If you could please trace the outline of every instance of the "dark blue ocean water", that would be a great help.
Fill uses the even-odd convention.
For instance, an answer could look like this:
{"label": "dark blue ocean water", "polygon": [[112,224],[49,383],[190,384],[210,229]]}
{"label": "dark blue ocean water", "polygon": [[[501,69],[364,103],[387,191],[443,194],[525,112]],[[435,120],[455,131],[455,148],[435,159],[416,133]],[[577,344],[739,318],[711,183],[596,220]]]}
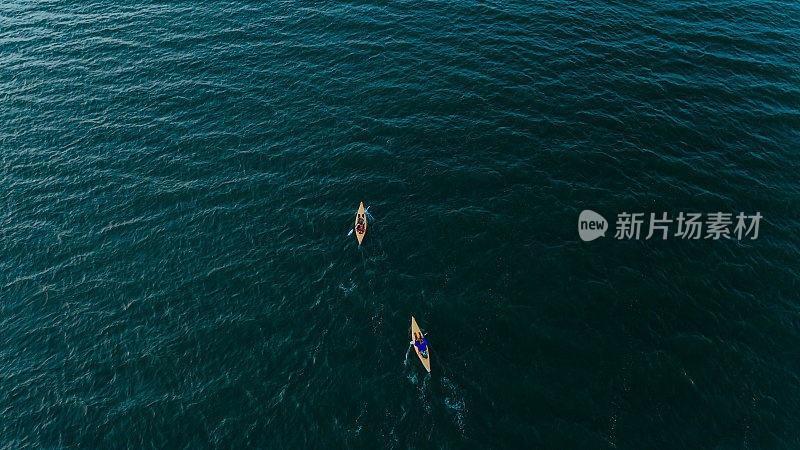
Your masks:
{"label": "dark blue ocean water", "polygon": [[[257,448],[800,448],[800,175],[800,5],[789,1],[253,1],[6,1],[0,3],[0,447]],[[757,240],[579,240],[576,221],[582,209],[593,209],[612,221],[619,212],[760,212],[764,217]],[[411,314],[429,334],[434,371],[427,375],[407,344]],[[348,234],[360,200],[374,217],[360,249]]]}

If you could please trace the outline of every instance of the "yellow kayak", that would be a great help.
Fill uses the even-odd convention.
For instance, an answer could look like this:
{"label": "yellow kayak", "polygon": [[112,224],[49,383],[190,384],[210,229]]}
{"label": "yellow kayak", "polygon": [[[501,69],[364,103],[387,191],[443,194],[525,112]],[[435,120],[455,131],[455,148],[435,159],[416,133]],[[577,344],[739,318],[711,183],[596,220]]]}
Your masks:
{"label": "yellow kayak", "polygon": [[[354,226],[356,237],[360,246],[361,243],[365,235],[367,226],[367,221],[364,207],[363,202],[361,202],[357,212],[355,221]],[[363,224],[363,227],[360,231],[358,227],[360,220]]]}
{"label": "yellow kayak", "polygon": [[[430,358],[431,360],[430,347],[427,352],[428,356],[427,358],[422,356],[421,352],[417,349],[416,345],[412,345],[417,355],[425,368],[426,368],[427,372],[431,372],[431,365]],[[411,322],[411,333],[412,341],[415,340],[418,335],[422,335],[421,331],[414,317],[412,315]]]}

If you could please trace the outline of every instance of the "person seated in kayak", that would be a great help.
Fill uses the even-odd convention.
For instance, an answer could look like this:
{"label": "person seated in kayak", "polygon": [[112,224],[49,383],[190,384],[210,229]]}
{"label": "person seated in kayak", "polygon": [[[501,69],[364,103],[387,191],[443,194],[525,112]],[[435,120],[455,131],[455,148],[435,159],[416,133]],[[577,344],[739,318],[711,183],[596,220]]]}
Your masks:
{"label": "person seated in kayak", "polygon": [[414,344],[420,352],[423,357],[424,358],[428,358],[427,347],[427,343],[422,333],[418,333],[414,342]]}
{"label": "person seated in kayak", "polygon": [[364,233],[365,231],[365,225],[363,217],[360,216],[358,219],[358,222],[356,226],[356,231],[359,233]]}

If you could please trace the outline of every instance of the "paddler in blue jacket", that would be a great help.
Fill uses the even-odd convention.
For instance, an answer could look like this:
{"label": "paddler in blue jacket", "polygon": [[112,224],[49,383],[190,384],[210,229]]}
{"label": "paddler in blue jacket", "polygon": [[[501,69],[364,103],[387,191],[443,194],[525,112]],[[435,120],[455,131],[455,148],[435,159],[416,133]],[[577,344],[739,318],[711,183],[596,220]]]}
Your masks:
{"label": "paddler in blue jacket", "polygon": [[415,337],[415,341],[411,342],[416,346],[423,358],[428,358],[427,347],[427,343],[422,333],[418,333]]}

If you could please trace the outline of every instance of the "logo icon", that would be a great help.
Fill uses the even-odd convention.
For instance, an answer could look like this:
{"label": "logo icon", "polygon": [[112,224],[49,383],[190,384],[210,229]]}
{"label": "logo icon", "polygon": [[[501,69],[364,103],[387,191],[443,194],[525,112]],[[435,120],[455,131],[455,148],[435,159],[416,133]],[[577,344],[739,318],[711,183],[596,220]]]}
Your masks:
{"label": "logo icon", "polygon": [[580,238],[584,241],[592,241],[602,236],[604,237],[608,227],[608,223],[604,217],[597,213],[591,210],[584,210],[579,214],[578,231]]}

